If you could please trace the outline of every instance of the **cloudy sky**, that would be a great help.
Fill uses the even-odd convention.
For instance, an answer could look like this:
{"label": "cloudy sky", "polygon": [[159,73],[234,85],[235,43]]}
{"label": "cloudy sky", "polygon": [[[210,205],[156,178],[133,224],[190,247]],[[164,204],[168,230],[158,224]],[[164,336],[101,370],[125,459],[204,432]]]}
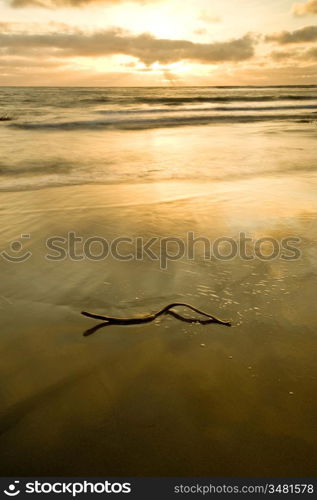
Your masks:
{"label": "cloudy sky", "polygon": [[233,85],[304,84],[317,83],[317,0],[187,0],[0,0],[0,85],[87,85],[91,86],[188,85]]}

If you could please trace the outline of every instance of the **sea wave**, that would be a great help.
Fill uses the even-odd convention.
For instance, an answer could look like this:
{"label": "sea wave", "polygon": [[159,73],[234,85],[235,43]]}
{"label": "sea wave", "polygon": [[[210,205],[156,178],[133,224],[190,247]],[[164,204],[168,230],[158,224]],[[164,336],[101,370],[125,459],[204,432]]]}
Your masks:
{"label": "sea wave", "polygon": [[237,94],[215,95],[203,95],[195,96],[191,95],[159,96],[154,95],[150,96],[126,95],[96,95],[79,97],[63,104],[67,107],[76,107],[103,104],[112,104],[126,106],[136,104],[160,104],[164,106],[180,106],[184,104],[197,103],[219,103],[242,102],[256,102],[291,101],[304,101],[317,100],[317,93],[309,95],[299,94],[279,94],[273,93],[268,95],[260,94],[247,95]]}
{"label": "sea wave", "polygon": [[248,96],[236,94],[238,95],[214,96],[178,96],[169,97],[165,96],[155,97],[136,97],[133,99],[137,102],[147,104],[156,104],[160,103],[164,105],[179,105],[189,103],[209,103],[232,102],[264,102],[292,100],[302,101],[317,100],[317,95],[284,94],[278,95],[251,95]]}
{"label": "sea wave", "polygon": [[[5,173],[0,186],[0,192],[11,192],[39,190],[49,188],[78,186],[89,185],[104,185],[131,184],[132,181],[123,174],[109,176],[108,171],[93,180],[86,170],[76,171],[76,164],[74,164],[73,175],[67,175],[67,173],[55,172],[50,172],[48,165],[46,169],[46,176],[44,172],[45,164],[41,170],[41,175],[35,175],[33,168],[28,174],[25,168],[24,175],[17,177],[14,173],[12,168]],[[212,170],[199,175],[196,179],[203,183],[208,182],[248,181],[258,177],[286,177],[294,174],[298,174],[306,176],[317,176],[316,165],[305,165],[292,164],[277,167],[269,167],[259,170],[245,170],[234,172],[228,172],[220,170]],[[186,172],[180,172],[171,174],[169,171],[162,171],[160,175],[159,180],[163,182],[170,181],[188,181],[188,177]],[[134,176],[133,181],[135,184],[157,182],[158,180],[155,176],[145,178],[140,174]],[[54,208],[48,208],[47,210],[54,210]]]}
{"label": "sea wave", "polygon": [[66,161],[62,159],[55,160],[51,159],[48,161],[44,161],[40,160],[31,162],[25,161],[21,164],[22,163],[18,163],[11,165],[9,165],[3,162],[0,163],[0,176],[13,177],[25,176],[29,175],[36,176],[40,176],[44,174],[55,174],[53,175],[67,174],[74,169],[76,165],[70,161]]}
{"label": "sea wave", "polygon": [[178,108],[180,107],[170,108],[141,108],[119,109],[107,109],[97,110],[96,112],[100,114],[111,115],[132,115],[155,114],[162,113],[166,114],[171,113],[185,113],[192,112],[190,113],[213,112],[237,112],[241,111],[246,112],[268,111],[307,110],[317,109],[317,103],[315,104],[292,105],[270,106],[258,106],[254,107],[250,106],[225,106],[203,107],[186,107]]}
{"label": "sea wave", "polygon": [[78,130],[105,129],[132,130],[141,130],[157,128],[206,125],[216,123],[246,123],[266,121],[282,121],[280,120],[313,122],[317,117],[312,114],[272,114],[228,115],[215,115],[183,116],[164,116],[157,118],[135,119],[84,120],[59,122],[20,122],[12,123],[8,126],[18,129],[27,130],[61,130],[65,131]]}

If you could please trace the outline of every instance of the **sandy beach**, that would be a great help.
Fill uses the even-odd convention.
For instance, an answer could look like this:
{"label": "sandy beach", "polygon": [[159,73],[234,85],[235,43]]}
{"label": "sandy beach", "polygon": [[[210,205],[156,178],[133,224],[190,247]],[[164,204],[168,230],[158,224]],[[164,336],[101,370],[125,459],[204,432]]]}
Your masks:
{"label": "sandy beach", "polygon": [[[261,476],[314,475],[317,463],[316,440],[316,316],[315,312],[316,272],[316,177],[308,172],[299,176],[273,175],[221,182],[157,182],[122,185],[77,186],[2,193],[0,210],[2,250],[16,257],[24,252],[33,253],[26,261],[19,263],[0,258],[1,362],[0,458],[3,475],[170,476]],[[47,239],[53,236],[64,237],[71,231],[84,239],[99,236],[110,241],[119,236],[149,238],[155,236],[184,238],[189,231],[212,240],[224,236],[236,238],[242,230],[253,238],[298,236],[302,258],[292,261],[274,260],[206,259],[199,247],[194,259],[183,258],[168,262],[167,269],[161,269],[159,262],[148,259],[121,261],[109,257],[102,261],[66,258],[58,261],[47,260]],[[82,309],[117,316],[131,316],[153,312],[173,301],[186,302],[232,322],[233,326],[185,324],[165,315],[152,324],[135,326],[109,326],[86,338],[82,334],[97,323],[80,315]],[[20,241],[24,248],[12,252],[11,241]],[[124,254],[129,248],[122,242],[121,250]]]}

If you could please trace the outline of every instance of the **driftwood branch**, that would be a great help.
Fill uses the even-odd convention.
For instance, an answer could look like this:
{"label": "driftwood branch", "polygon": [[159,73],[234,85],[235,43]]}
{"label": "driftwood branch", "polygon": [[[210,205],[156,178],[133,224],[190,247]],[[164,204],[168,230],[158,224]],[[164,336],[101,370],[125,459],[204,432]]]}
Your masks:
{"label": "driftwood branch", "polygon": [[[204,325],[214,323],[230,327],[232,322],[222,320],[210,314],[200,310],[186,303],[172,303],[155,313],[150,314],[137,317],[127,318],[121,318],[102,315],[83,311],[82,314],[87,317],[94,319],[103,321],[103,323],[95,326],[84,333],[85,336],[91,335],[101,328],[112,325],[131,325],[149,323],[153,321],[164,314],[168,314],[179,320],[189,323],[195,323]],[[185,317],[171,309],[177,307],[185,307],[208,319],[202,319],[191,317]]]}

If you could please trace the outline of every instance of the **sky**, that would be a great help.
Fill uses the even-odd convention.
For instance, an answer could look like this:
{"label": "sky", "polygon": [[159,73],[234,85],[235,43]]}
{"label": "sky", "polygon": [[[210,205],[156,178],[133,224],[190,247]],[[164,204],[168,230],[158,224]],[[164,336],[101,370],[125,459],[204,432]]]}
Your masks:
{"label": "sky", "polygon": [[0,85],[35,86],[157,86],[226,85],[272,85],[317,84],[317,0],[75,0],[0,0]]}

